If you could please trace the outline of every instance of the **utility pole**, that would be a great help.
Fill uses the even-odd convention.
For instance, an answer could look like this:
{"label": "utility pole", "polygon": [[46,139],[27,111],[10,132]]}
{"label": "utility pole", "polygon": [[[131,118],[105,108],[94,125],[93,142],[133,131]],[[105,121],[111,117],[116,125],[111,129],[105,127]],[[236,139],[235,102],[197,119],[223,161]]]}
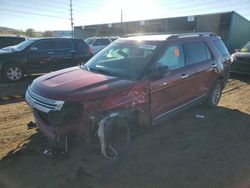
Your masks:
{"label": "utility pole", "polygon": [[127,34],[127,31],[126,24],[127,23],[123,22],[123,10],[121,8],[121,22],[123,26],[123,35]]}
{"label": "utility pole", "polygon": [[74,38],[74,29],[73,16],[73,11],[72,4],[72,0],[70,0],[70,14],[71,28],[72,34],[72,38]]}
{"label": "utility pole", "polygon": [[123,10],[121,10],[121,22],[123,22]]}

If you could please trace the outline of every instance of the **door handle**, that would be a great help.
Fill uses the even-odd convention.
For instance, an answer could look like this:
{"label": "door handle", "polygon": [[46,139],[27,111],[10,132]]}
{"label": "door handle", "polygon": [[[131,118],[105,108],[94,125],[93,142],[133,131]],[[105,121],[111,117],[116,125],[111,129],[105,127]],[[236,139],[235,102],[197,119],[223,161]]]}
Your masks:
{"label": "door handle", "polygon": [[70,50],[70,54],[71,53],[77,52],[74,50]]}
{"label": "door handle", "polygon": [[48,54],[54,54],[54,52],[48,52]]}
{"label": "door handle", "polygon": [[187,74],[182,74],[181,77],[183,79],[187,78],[191,75]]}

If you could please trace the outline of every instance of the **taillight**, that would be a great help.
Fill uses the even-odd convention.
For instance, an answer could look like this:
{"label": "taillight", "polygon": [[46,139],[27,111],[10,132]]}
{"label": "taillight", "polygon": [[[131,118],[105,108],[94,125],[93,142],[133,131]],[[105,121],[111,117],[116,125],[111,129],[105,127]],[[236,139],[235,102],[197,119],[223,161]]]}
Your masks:
{"label": "taillight", "polygon": [[91,48],[88,49],[89,54],[92,54],[93,53],[93,49]]}

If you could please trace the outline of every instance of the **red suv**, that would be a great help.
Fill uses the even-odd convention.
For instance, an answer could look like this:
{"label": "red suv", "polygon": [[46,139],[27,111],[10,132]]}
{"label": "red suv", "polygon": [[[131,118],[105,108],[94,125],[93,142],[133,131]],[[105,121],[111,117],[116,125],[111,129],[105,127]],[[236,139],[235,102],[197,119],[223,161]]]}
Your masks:
{"label": "red suv", "polygon": [[220,38],[214,34],[210,33],[192,33],[190,34],[152,35],[135,36],[124,38],[120,38],[108,46],[82,66],[65,69],[47,74],[38,78],[31,84],[26,93],[26,101],[33,109],[35,118],[37,123],[44,134],[51,139],[57,141],[65,140],[68,134],[77,134],[88,138],[97,133],[100,139],[102,148],[102,154],[109,156],[106,152],[107,148],[115,154],[117,153],[111,144],[111,139],[115,129],[121,126],[128,136],[135,126],[145,126],[159,123],[169,115],[195,103],[204,101],[210,106],[216,106],[219,101],[222,90],[228,79],[230,60],[230,55]]}

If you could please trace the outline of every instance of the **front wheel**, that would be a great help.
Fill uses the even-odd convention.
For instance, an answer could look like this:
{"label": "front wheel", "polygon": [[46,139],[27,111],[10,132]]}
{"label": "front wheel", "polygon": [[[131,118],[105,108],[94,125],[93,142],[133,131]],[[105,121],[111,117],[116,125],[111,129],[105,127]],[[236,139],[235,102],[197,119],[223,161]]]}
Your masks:
{"label": "front wheel", "polygon": [[23,69],[22,67],[17,65],[11,64],[12,65],[8,65],[4,67],[3,72],[3,77],[5,81],[10,82],[17,82],[23,79],[24,73]]}
{"label": "front wheel", "polygon": [[206,102],[209,107],[213,107],[217,105],[218,104],[221,97],[222,92],[223,88],[223,84],[221,80],[216,80],[216,81],[213,85],[211,89],[208,97]]}

